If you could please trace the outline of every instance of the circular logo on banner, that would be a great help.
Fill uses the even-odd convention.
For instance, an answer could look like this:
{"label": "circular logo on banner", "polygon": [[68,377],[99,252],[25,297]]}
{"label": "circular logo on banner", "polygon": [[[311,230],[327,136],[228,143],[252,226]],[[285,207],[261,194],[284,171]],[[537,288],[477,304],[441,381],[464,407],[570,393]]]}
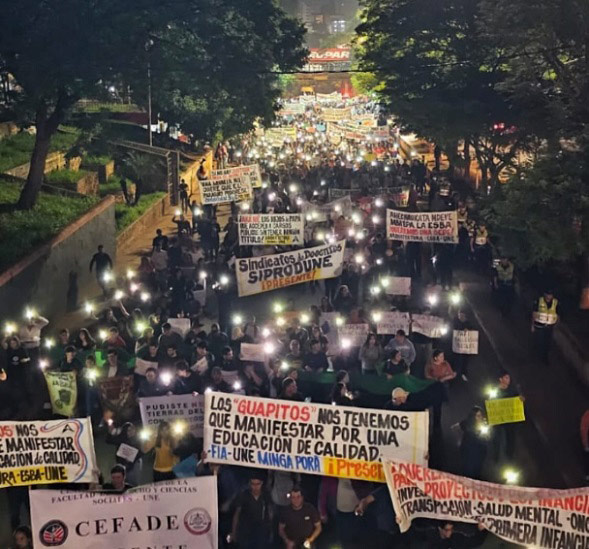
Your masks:
{"label": "circular logo on banner", "polygon": [[189,533],[196,535],[201,535],[207,533],[210,529],[212,524],[212,520],[208,512],[202,508],[194,508],[187,512],[184,518],[184,524]]}
{"label": "circular logo on banner", "polygon": [[47,547],[54,547],[62,545],[66,541],[68,534],[68,528],[62,521],[56,520],[51,520],[44,525],[40,530],[39,537],[42,544]]}

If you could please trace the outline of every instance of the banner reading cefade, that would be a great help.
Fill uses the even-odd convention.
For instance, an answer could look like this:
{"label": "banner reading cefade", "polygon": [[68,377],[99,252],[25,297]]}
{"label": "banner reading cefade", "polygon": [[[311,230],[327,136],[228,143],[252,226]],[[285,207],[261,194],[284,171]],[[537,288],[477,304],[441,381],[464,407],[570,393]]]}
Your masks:
{"label": "banner reading cefade", "polygon": [[218,525],[216,476],[204,476],[144,485],[122,494],[57,490],[36,490],[30,492],[32,529],[36,545],[38,539],[43,547],[59,546],[63,549],[137,548],[160,547],[200,549],[217,549]]}
{"label": "banner reading cefade", "polygon": [[211,462],[235,464],[246,466],[373,481],[385,482],[379,456],[385,448],[406,461],[425,464],[428,447],[428,412],[403,412],[345,407],[231,395],[214,392],[205,395],[204,447]]}
{"label": "banner reading cefade", "polygon": [[96,468],[96,462],[90,418],[61,420],[21,422],[0,422],[0,488],[37,484],[56,483],[74,483],[97,482],[94,472]]}
{"label": "banner reading cefade", "polygon": [[248,214],[240,215],[238,220],[239,240],[240,245],[304,245],[304,219],[303,214],[295,213],[293,214]]}
{"label": "banner reading cefade", "polygon": [[456,211],[446,212],[406,212],[387,209],[387,235],[389,239],[404,241],[444,243],[458,243],[458,237],[457,216]]}
{"label": "banner reading cefade", "polygon": [[[248,180],[241,175],[232,175],[228,173],[222,176],[219,175],[199,182],[202,204],[216,204],[230,202],[237,202],[252,199],[252,187]],[[230,172],[231,168],[227,170],[217,170],[217,172]]]}
{"label": "banner reading cefade", "polygon": [[204,395],[197,395],[189,394],[187,395],[170,395],[140,398],[139,403],[141,418],[144,427],[156,426],[163,421],[171,422],[179,420],[185,422],[190,432],[197,437],[203,437],[204,407]]}
{"label": "banner reading cefade", "polygon": [[487,530],[499,537],[513,543],[547,549],[562,548],[589,548],[589,488],[557,490],[500,485],[471,479],[433,470],[419,465],[391,460],[387,457],[383,462],[388,486],[401,532],[408,531],[413,518],[427,518],[484,524]]}
{"label": "banner reading cefade", "polygon": [[289,252],[253,258],[240,258],[236,260],[236,272],[239,296],[247,296],[310,281],[335,277],[341,275],[345,248],[345,239],[334,244],[330,244]]}

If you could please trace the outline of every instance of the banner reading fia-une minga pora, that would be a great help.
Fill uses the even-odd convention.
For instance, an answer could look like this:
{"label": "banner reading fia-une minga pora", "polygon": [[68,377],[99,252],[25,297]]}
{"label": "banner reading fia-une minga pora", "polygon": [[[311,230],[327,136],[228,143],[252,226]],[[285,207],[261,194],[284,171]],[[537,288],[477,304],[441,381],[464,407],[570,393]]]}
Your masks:
{"label": "banner reading fia-une minga pora", "polygon": [[407,532],[414,518],[424,518],[472,523],[482,523],[488,531],[506,541],[531,547],[548,549],[563,548],[577,549],[589,547],[589,488],[561,490],[522,487],[489,483],[438,471],[420,465],[397,461],[384,457],[383,462],[385,475],[401,532]]}
{"label": "banner reading fia-une minga pora", "polygon": [[405,412],[355,408],[234,395],[212,392],[205,395],[204,447],[209,462],[240,465],[250,467],[281,470],[296,473],[314,474],[381,482],[385,481],[380,456],[385,448],[402,459],[425,465],[428,448],[428,412]]}
{"label": "banner reading fia-une minga pora", "polygon": [[345,239],[335,243],[278,254],[248,258],[237,258],[236,263],[236,273],[238,288],[238,295],[242,297],[315,280],[332,278],[340,275],[342,271],[345,247]]}

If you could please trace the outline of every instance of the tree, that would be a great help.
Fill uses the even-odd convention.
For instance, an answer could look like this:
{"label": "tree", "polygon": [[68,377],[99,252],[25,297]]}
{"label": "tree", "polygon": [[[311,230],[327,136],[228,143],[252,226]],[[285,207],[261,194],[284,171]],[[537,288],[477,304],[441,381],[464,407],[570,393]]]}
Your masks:
{"label": "tree", "polygon": [[43,180],[43,172],[51,138],[66,118],[69,109],[81,98],[98,98],[107,96],[109,87],[131,85],[136,96],[145,98],[147,65],[151,62],[155,99],[162,112],[179,115],[170,122],[181,120],[180,113],[193,112],[203,134],[210,135],[216,127],[226,123],[234,132],[246,128],[256,116],[271,117],[277,93],[275,70],[290,70],[302,64],[305,53],[302,43],[304,31],[300,25],[290,18],[270,0],[187,0],[181,3],[163,0],[100,0],[61,0],[57,2],[0,0],[0,66],[15,79],[14,109],[21,120],[34,123],[37,133],[29,173],[18,203],[19,208],[27,209],[34,205]]}
{"label": "tree", "polygon": [[504,67],[500,51],[484,38],[478,24],[481,0],[363,0],[362,24],[357,29],[360,44],[361,68],[374,73],[381,84],[378,91],[382,100],[397,117],[402,129],[416,133],[441,145],[454,164],[459,160],[457,145],[461,141],[474,149],[485,181],[496,182],[502,169],[512,163],[519,150],[528,145],[529,136],[518,127],[520,113],[509,104],[497,87],[504,77]]}

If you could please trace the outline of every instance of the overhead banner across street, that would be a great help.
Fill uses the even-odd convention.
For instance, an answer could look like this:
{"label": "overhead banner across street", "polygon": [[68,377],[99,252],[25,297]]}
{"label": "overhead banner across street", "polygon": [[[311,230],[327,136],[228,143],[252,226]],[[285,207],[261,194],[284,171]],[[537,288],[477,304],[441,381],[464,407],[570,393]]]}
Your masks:
{"label": "overhead banner across street", "polygon": [[245,466],[372,481],[385,482],[380,459],[381,450],[386,449],[408,461],[425,465],[428,448],[428,412],[403,412],[345,407],[232,395],[213,392],[205,395],[204,447],[210,462],[241,465]]}
{"label": "overhead banner across street", "polygon": [[409,212],[387,209],[387,238],[394,240],[420,242],[445,243],[458,243],[458,234],[457,215],[456,211],[444,212]]}
{"label": "overhead banner across street", "polygon": [[13,422],[0,422],[0,488],[37,484],[58,483],[81,483],[96,482],[96,460],[90,418],[47,421]]}
{"label": "overhead banner across street", "polygon": [[426,518],[483,524],[488,531],[509,542],[537,548],[551,549],[564,548],[589,548],[589,488],[558,490],[502,485],[479,481],[446,473],[409,463],[394,461],[387,456],[383,461],[386,478],[401,533],[407,531],[415,518]]}
{"label": "overhead banner across street", "polygon": [[342,270],[345,247],[344,240],[335,243],[284,253],[258,257],[246,258],[237,258],[236,263],[236,272],[239,297],[247,296],[310,281],[335,277],[340,275]]}
{"label": "overhead banner across street", "polygon": [[239,238],[239,244],[247,246],[258,245],[270,245],[274,246],[295,245],[301,246],[304,245],[304,218],[303,214],[297,213],[292,214],[248,214],[240,215],[238,220]]}
{"label": "overhead banner across street", "polygon": [[58,547],[62,549],[155,548],[218,549],[217,481],[215,476],[195,477],[144,485],[128,491],[124,494],[57,490],[34,490],[30,494],[33,539],[43,547]]}

